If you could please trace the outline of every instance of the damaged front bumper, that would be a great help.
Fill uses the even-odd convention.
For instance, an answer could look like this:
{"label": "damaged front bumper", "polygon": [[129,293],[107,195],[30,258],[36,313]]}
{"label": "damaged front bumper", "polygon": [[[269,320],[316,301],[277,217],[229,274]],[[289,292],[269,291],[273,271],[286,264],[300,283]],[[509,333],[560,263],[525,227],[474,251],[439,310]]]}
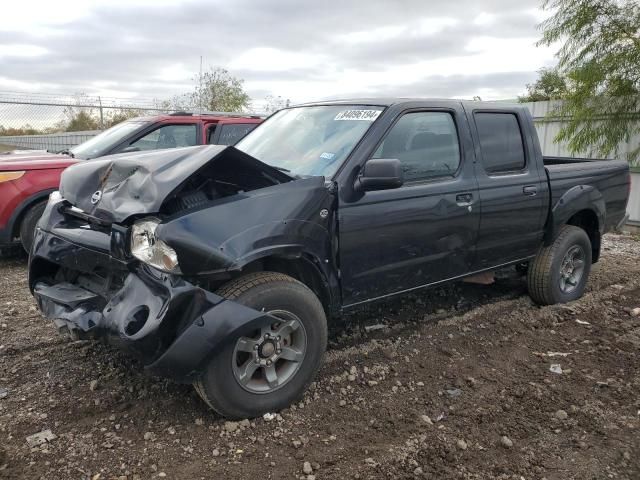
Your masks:
{"label": "damaged front bumper", "polygon": [[29,285],[42,312],[61,330],[70,332],[76,338],[101,338],[132,352],[142,360],[146,368],[156,374],[187,383],[192,382],[200,373],[210,358],[229,340],[275,320],[266,314],[223,298],[188,282],[180,276],[164,273],[126,256],[124,247],[128,230],[113,224],[110,231],[99,231],[65,218],[61,210],[61,203],[49,203],[37,230],[29,261]]}

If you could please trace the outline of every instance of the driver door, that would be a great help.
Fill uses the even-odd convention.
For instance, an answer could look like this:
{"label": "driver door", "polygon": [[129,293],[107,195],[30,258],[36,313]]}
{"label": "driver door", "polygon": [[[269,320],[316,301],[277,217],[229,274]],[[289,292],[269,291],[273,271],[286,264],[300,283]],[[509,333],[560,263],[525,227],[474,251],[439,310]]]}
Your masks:
{"label": "driver door", "polygon": [[[372,158],[396,158],[400,160],[404,173],[404,185],[397,189],[366,192],[352,201],[340,200],[339,215],[340,263],[344,305],[349,306],[467,274],[472,263],[479,225],[478,190],[473,169],[473,148],[460,142],[458,132],[463,128],[468,128],[461,108],[450,109],[410,111],[400,115],[376,149]],[[471,135],[467,132],[461,137],[468,140]]]}

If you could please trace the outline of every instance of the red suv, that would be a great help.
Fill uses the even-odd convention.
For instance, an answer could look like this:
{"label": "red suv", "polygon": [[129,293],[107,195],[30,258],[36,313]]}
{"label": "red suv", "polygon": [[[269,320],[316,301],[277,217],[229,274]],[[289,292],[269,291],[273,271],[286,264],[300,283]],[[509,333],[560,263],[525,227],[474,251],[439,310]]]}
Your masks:
{"label": "red suv", "polygon": [[174,114],[135,118],[121,123],[78,145],[59,155],[45,153],[37,154],[10,154],[0,155],[0,248],[20,243],[28,251],[32,242],[35,226],[43,211],[48,195],[57,189],[62,171],[76,162],[118,153],[191,146],[205,144],[216,144],[233,145],[262,121],[262,117],[230,114],[192,114],[181,112]]}

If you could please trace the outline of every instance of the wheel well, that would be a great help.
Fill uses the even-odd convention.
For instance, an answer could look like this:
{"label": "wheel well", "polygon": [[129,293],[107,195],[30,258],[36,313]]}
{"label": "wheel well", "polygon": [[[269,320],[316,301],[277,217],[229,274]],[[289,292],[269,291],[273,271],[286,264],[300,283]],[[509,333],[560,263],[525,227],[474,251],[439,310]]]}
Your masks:
{"label": "wheel well", "polygon": [[246,265],[242,268],[241,274],[250,273],[260,271],[269,271],[281,273],[288,275],[303,283],[314,292],[323,306],[326,315],[330,318],[332,309],[332,299],[328,284],[321,272],[312,259],[305,256],[292,257],[275,255],[262,258],[254,261]]}
{"label": "wheel well", "polygon": [[567,222],[567,224],[582,228],[588,234],[592,247],[592,262],[595,263],[599,260],[601,245],[601,238],[598,219],[595,213],[591,210],[585,209],[573,215]]}
{"label": "wheel well", "polygon": [[19,213],[15,219],[11,228],[12,239],[20,237],[20,230],[22,222],[27,213],[35,206],[40,203],[47,201],[48,195],[39,196],[28,201],[21,209]]}

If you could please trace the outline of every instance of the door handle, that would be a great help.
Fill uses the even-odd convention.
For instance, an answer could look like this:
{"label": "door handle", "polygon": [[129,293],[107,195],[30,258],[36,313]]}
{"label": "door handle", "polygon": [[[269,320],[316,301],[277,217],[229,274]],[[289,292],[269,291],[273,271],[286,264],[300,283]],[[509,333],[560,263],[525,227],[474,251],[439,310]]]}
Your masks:
{"label": "door handle", "polygon": [[462,206],[468,206],[472,204],[473,202],[473,194],[471,193],[462,193],[456,195],[456,201],[457,205]]}
{"label": "door handle", "polygon": [[537,188],[538,187],[530,185],[532,186],[524,186],[523,189],[523,194],[527,196],[536,196],[537,194]]}

